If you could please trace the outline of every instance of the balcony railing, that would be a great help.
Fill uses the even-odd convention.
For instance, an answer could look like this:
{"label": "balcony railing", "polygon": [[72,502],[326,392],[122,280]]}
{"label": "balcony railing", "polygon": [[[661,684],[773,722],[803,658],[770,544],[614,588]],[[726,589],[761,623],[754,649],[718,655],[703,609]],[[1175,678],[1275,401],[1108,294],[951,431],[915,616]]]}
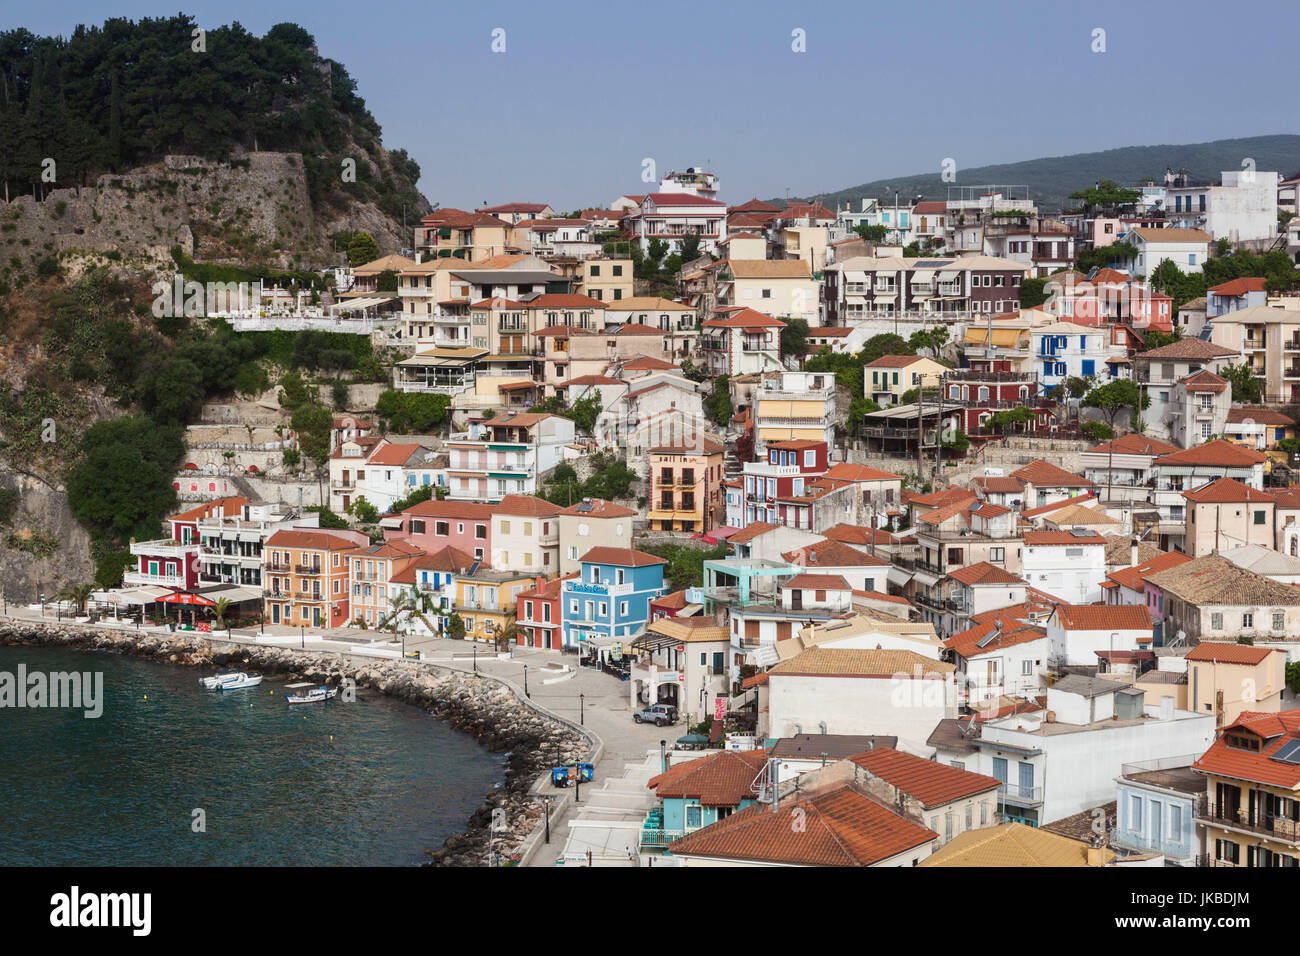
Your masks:
{"label": "balcony railing", "polygon": [[1002,783],[999,788],[999,798],[1005,801],[1009,800],[1022,804],[1033,804],[1042,803],[1044,799],[1044,788],[1040,786],[1024,786],[1014,783]]}
{"label": "balcony railing", "polygon": [[1291,843],[1300,843],[1300,822],[1246,806],[1230,807],[1203,800],[1198,801],[1197,818],[1205,823],[1222,825],[1268,836],[1275,839]]}
{"label": "balcony railing", "polygon": [[1186,859],[1193,857],[1193,851],[1190,843],[1163,838],[1154,838],[1145,834],[1133,833],[1117,827],[1111,829],[1110,842],[1114,847],[1146,853],[1160,853],[1171,858]]}
{"label": "balcony railing", "polygon": [[640,844],[641,848],[650,848],[661,849],[666,847],[675,840],[685,836],[685,831],[679,830],[643,829],[641,833]]}

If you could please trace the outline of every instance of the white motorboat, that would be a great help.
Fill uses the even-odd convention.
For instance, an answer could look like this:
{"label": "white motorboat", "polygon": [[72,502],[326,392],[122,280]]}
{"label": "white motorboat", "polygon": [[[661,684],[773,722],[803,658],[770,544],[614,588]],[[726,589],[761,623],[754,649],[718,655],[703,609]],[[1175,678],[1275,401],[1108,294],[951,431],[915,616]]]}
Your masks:
{"label": "white motorboat", "polygon": [[238,680],[243,676],[240,672],[227,672],[221,674],[200,678],[200,684],[207,689],[216,689],[223,684]]}
{"label": "white motorboat", "polygon": [[217,685],[217,689],[223,692],[238,689],[242,689],[259,685],[262,681],[262,675],[258,674],[244,673],[236,675],[237,679],[224,682]]}
{"label": "white motorboat", "polygon": [[315,684],[308,682],[303,682],[286,685],[286,691],[294,691],[294,693],[286,693],[285,698],[288,705],[313,703],[325,701],[336,696],[338,691],[336,687],[332,688],[322,684]]}

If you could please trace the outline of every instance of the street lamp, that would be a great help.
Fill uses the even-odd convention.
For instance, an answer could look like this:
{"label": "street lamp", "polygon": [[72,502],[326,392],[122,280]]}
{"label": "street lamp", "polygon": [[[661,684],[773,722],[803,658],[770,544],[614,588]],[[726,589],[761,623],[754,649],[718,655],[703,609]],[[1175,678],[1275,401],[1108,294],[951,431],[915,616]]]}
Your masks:
{"label": "street lamp", "polygon": [[526,697],[530,699],[530,695],[528,685],[528,667],[525,663],[524,668],[524,688]]}
{"label": "street lamp", "polygon": [[585,725],[585,694],[581,693],[579,694],[580,701],[580,725]]}
{"label": "street lamp", "polygon": [[305,649],[305,626],[300,624],[300,633],[301,649]]}

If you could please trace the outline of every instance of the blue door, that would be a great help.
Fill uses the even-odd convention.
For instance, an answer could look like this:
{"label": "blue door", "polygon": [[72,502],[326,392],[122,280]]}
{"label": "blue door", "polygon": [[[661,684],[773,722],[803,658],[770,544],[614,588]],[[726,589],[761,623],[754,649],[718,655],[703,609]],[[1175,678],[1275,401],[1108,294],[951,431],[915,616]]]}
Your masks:
{"label": "blue door", "polygon": [[1008,779],[1008,767],[1006,758],[994,757],[993,762],[994,778],[1004,785],[1003,790]]}
{"label": "blue door", "polygon": [[1020,796],[1025,799],[1032,799],[1034,786],[1034,766],[1030,763],[1021,761],[1019,764],[1019,786]]}
{"label": "blue door", "polygon": [[1081,362],[1082,370],[1082,374],[1085,376],[1089,376],[1095,373],[1095,360],[1086,359]]}

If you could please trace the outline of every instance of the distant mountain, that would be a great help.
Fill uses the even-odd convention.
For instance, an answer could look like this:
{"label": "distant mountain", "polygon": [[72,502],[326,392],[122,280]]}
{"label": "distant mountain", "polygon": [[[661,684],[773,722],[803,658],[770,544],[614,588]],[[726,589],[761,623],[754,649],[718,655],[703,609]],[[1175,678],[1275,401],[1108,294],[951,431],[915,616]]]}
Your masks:
{"label": "distant mountain", "polygon": [[1128,186],[1148,177],[1159,178],[1167,168],[1184,169],[1195,179],[1217,181],[1223,171],[1241,169],[1244,158],[1253,158],[1257,170],[1278,172],[1285,177],[1300,169],[1300,135],[1289,134],[1220,140],[1198,144],[1135,146],[1004,164],[958,169],[955,184],[942,182],[939,169],[928,173],[881,179],[838,191],[800,198],[807,200],[818,198],[833,210],[848,201],[857,209],[862,197],[892,197],[896,189],[905,198],[947,199],[950,185],[1025,185],[1042,210],[1052,212],[1071,206],[1068,194],[1106,179]]}

